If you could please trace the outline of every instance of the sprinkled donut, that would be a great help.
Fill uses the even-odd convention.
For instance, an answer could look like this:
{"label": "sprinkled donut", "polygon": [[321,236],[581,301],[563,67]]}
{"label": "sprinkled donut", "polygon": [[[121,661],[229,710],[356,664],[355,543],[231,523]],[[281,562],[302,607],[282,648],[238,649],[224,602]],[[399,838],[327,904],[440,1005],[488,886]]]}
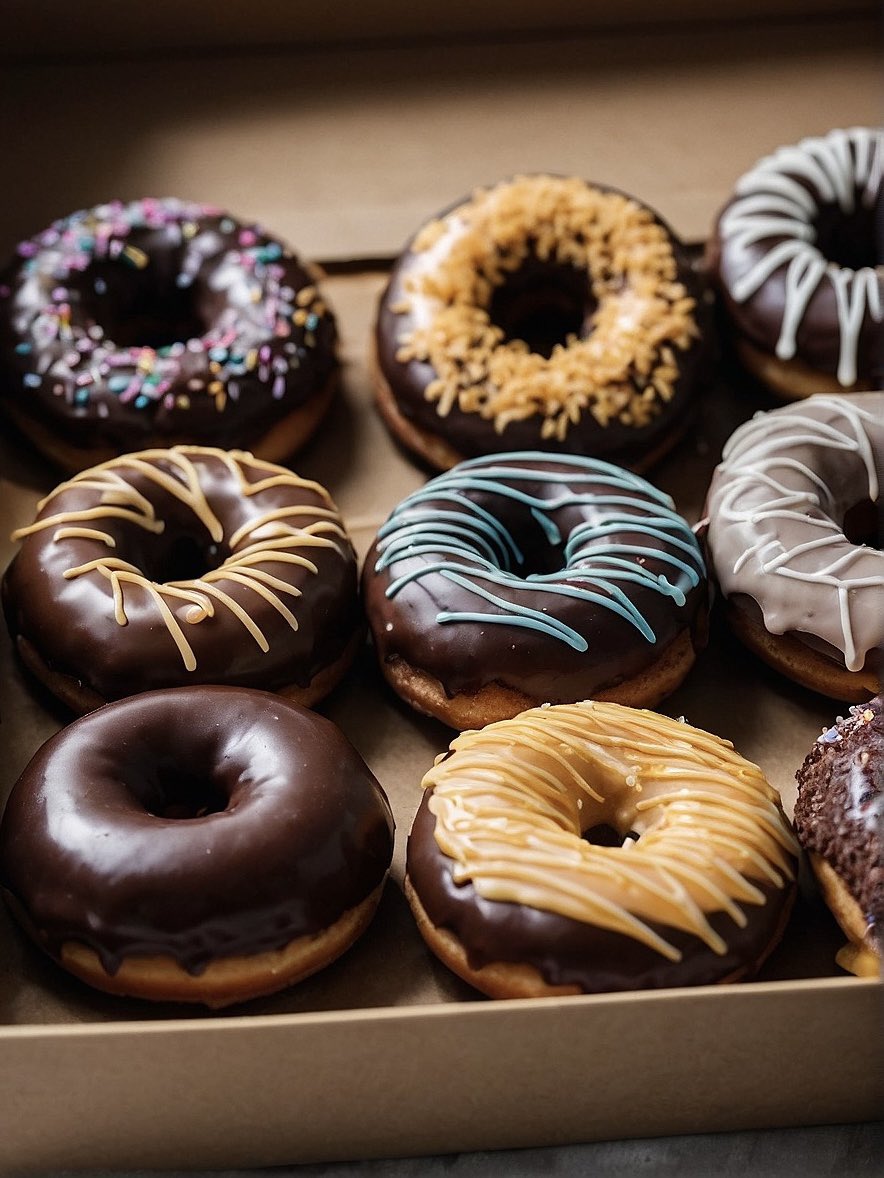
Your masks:
{"label": "sprinkled donut", "polygon": [[882,505],[884,482],[884,392],[815,397],[756,416],[732,434],[713,477],[707,500],[708,530],[706,538],[715,575],[727,603],[729,620],[741,639],[772,666],[802,684],[837,699],[860,700],[879,690],[884,672],[884,565]]}
{"label": "sprinkled donut", "polygon": [[877,129],[856,127],[802,140],[798,145],[783,147],[761,160],[739,180],[733,197],[720,215],[709,249],[709,268],[722,295],[725,312],[735,332],[738,349],[747,366],[778,395],[793,399],[820,393],[874,389],[884,384],[884,353],[881,324],[884,317],[884,259],[876,217],[880,217],[884,160],[884,135]]}
{"label": "sprinkled donut", "polygon": [[652,704],[675,689],[687,673],[705,639],[707,604],[705,565],[690,525],[674,511],[671,500],[636,474],[600,461],[568,455],[521,452],[470,460],[437,477],[400,503],[380,530],[363,568],[363,592],[377,655],[386,679],[410,704],[458,728],[474,727],[510,716],[541,702],[564,702],[591,696],[633,704]]}
{"label": "sprinkled donut", "polygon": [[656,214],[630,197],[574,179],[533,174],[482,189],[422,227],[400,256],[380,304],[376,327],[377,406],[396,439],[435,468],[446,469],[468,456],[535,447],[612,459],[636,469],[646,468],[678,438],[699,380],[703,352],[699,319],[703,317],[698,280],[683,248]]}
{"label": "sprinkled donut", "polygon": [[259,457],[278,462],[298,448],[317,427],[330,401],[336,371],[334,319],[317,288],[314,273],[281,242],[215,208],[184,201],[144,199],[127,203],[114,202],[72,214],[21,245],[0,280],[0,406],[48,457],[69,471],[77,471],[124,452],[185,442],[249,448]]}
{"label": "sprinkled donut", "polygon": [[34,522],[13,534],[22,545],[3,578],[3,598],[9,630],[25,666],[66,705],[80,712],[143,690],[189,684],[221,683],[266,688],[310,706],[332,689],[350,664],[362,635],[354,551],[334,504],[324,487],[243,452],[200,447],[179,447],[121,456],[60,484],[40,505]]}
{"label": "sprinkled donut", "polygon": [[849,941],[837,954],[836,961],[847,970],[861,976],[880,976],[884,937],[884,863],[881,833],[884,816],[884,697],[880,696],[850,709],[850,713],[821,734],[797,774],[798,790],[794,820],[798,839],[805,848],[824,897]]}
{"label": "sprinkled donut", "polygon": [[288,701],[258,691],[211,686],[145,693],[110,705],[74,722],[42,746],[15,785],[0,824],[0,880],[14,913],[39,946],[79,978],[105,991],[148,999],[200,1002],[215,1008],[279,990],[324,967],[348,948],[367,926],[379,900],[392,855],[393,821],[385,794],[363,761],[331,722]]}
{"label": "sprinkled donut", "polygon": [[794,899],[797,847],[784,818],[777,794],[758,768],[738,755],[729,742],[667,717],[607,703],[587,702],[529,710],[516,718],[459,736],[423,780],[425,792],[408,842],[406,892],[424,938],[443,963],[491,997],[512,998],[728,982],[752,975],[780,938]]}

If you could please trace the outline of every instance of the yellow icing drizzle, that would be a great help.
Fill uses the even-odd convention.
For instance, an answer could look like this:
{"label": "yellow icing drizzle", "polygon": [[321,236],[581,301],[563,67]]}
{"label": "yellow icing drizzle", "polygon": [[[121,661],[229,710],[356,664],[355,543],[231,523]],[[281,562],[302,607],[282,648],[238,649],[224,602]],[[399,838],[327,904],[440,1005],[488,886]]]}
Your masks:
{"label": "yellow icing drizzle", "polygon": [[[433,791],[428,805],[436,819],[435,838],[443,853],[454,861],[453,877],[457,883],[469,881],[485,899],[523,904],[630,936],[674,961],[681,953],[651,926],[659,923],[694,934],[720,956],[728,945],[709,923],[709,914],[724,910],[740,928],[747,920],[738,905],[765,902],[757,882],[781,888],[791,879],[797,847],[780,808],[778,795],[758,767],[738,755],[728,741],[667,717],[614,704],[588,701],[571,705],[544,706],[456,738],[423,780],[424,787]],[[595,846],[581,835],[602,823],[637,836],[618,847]]]}
{"label": "yellow icing drizzle", "polygon": [[[302,591],[265,567],[292,564],[314,575],[318,572],[309,550],[333,548],[343,555],[349,548],[349,540],[329,494],[321,485],[241,451],[229,452],[209,447],[181,446],[169,450],[155,449],[113,459],[64,482],[37,506],[40,512],[66,490],[93,490],[98,502],[93,506],[46,515],[12,534],[16,541],[43,530],[54,529],[53,542],[75,539],[91,540],[112,550],[116,545],[112,534],[86,524],[119,518],[159,536],[166,524],[156,517],[154,505],[128,481],[133,474],[145,477],[186,505],[217,544],[225,541],[224,529],[206,498],[194,460],[207,455],[224,463],[246,499],[279,486],[316,493],[325,506],[291,504],[274,507],[239,527],[225,540],[231,554],[217,567],[192,580],[157,583],[123,558],[107,554],[64,570],[65,580],[95,574],[109,581],[113,616],[120,626],[127,625],[126,587],[135,588],[150,596],[179,651],[186,670],[196,669],[196,658],[185,629],[215,615],[216,603],[235,616],[263,652],[269,651],[269,641],[247,608],[219,586],[227,581],[248,588],[272,607],[295,632],[300,623],[282,597],[300,598]],[[302,526],[297,521],[306,516],[311,521]]]}

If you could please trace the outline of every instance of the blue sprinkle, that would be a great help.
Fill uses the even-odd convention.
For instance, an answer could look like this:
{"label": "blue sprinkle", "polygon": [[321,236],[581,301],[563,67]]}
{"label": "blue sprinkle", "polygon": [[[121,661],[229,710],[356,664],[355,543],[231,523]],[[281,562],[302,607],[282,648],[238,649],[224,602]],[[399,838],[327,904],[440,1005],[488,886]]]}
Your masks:
{"label": "blue sprinkle", "polygon": [[107,287],[106,281],[102,278],[99,277],[94,280],[94,289],[97,294],[102,295],[106,293]]}
{"label": "blue sprinkle", "polygon": [[135,398],[134,405],[135,409],[142,409],[147,407],[150,403],[150,399],[142,393]]}
{"label": "blue sprinkle", "polygon": [[306,318],[305,323],[305,327],[307,331],[313,331],[319,325],[319,316],[314,313],[310,313]]}
{"label": "blue sprinkle", "polygon": [[124,391],[129,387],[131,377],[123,375],[112,375],[108,381],[108,386],[111,391],[115,393],[120,393]]}
{"label": "blue sprinkle", "polygon": [[210,348],[208,354],[210,359],[218,362],[222,362],[226,360],[228,356],[227,349],[221,346],[215,346]]}
{"label": "blue sprinkle", "polygon": [[32,345],[28,342],[24,341],[16,344],[15,351],[19,354],[29,354],[32,350]]}
{"label": "blue sprinkle", "polygon": [[232,232],[235,228],[235,222],[229,218],[225,218],[220,221],[220,228],[223,232],[228,233]]}
{"label": "blue sprinkle", "polygon": [[831,744],[840,741],[841,737],[836,727],[832,727],[818,738],[818,743]]}
{"label": "blue sprinkle", "polygon": [[74,400],[76,405],[84,405],[88,403],[89,399],[89,395],[88,390],[84,388],[80,388],[75,393]]}
{"label": "blue sprinkle", "polygon": [[182,288],[189,287],[193,281],[193,276],[187,274],[182,272],[177,275],[175,281],[177,287]]}
{"label": "blue sprinkle", "polygon": [[33,388],[39,387],[43,381],[38,373],[26,373],[23,377],[23,383],[26,387]]}
{"label": "blue sprinkle", "polygon": [[268,262],[278,259],[282,254],[282,248],[279,243],[271,242],[263,247],[260,251],[258,255],[261,261]]}

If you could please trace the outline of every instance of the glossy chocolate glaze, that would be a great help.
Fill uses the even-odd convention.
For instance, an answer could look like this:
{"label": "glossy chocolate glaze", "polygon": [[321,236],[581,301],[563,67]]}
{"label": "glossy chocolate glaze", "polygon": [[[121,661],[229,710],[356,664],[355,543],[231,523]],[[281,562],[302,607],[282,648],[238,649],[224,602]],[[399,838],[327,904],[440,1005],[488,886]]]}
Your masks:
{"label": "glossy chocolate glaze", "polygon": [[[652,517],[670,513],[671,502],[638,476],[588,459],[557,460],[556,456],[528,452],[476,459],[436,478],[398,507],[386,527],[400,530],[419,521],[418,540],[422,531],[433,534],[433,516],[454,512],[458,527],[477,534],[476,518],[467,510],[470,503],[486,511],[514,537],[526,560],[510,562],[519,585],[480,582],[518,609],[529,609],[572,628],[586,642],[583,650],[549,633],[516,624],[517,618],[487,620],[502,611],[432,567],[439,559],[480,569],[479,563],[452,544],[457,537],[444,537],[438,547],[420,556],[406,549],[387,567],[379,567],[385,547],[384,529],[369,551],[363,570],[363,594],[378,657],[382,660],[400,659],[437,677],[450,697],[497,682],[545,702],[581,699],[641,673],[658,661],[675,638],[687,631],[698,648],[705,642],[707,607],[706,579],[702,558],[684,521],[679,521],[691,553],[643,530],[629,530],[632,517],[642,529]],[[604,558],[597,560],[593,578],[593,548],[598,545],[600,553],[613,544],[636,547],[624,556],[632,572],[666,577],[684,596],[682,603],[635,580],[622,580],[612,587],[599,583],[607,570]],[[572,532],[583,525],[603,530],[567,568],[563,548]],[[569,593],[585,589],[601,595],[606,604],[551,591],[542,584],[523,581],[530,573],[558,572],[555,582]],[[551,503],[542,514],[560,533],[561,543],[550,544],[536,514],[517,497],[524,493]],[[656,636],[653,642],[610,605],[621,591]],[[485,482],[453,493],[448,488],[464,471]],[[439,622],[439,614],[479,612],[476,620]],[[688,562],[694,577],[660,557],[667,551]],[[390,586],[400,577],[421,570],[421,574],[390,596]],[[487,484],[498,479],[514,492],[502,495]],[[581,564],[590,580],[579,578]]]}
{"label": "glossy chocolate glaze", "polygon": [[549,985],[573,985],[588,993],[710,984],[746,970],[750,975],[760,963],[758,945],[767,948],[777,935],[793,898],[794,884],[784,893],[770,884],[752,881],[767,897],[763,905],[740,905],[748,920],[742,930],[723,912],[709,914],[709,925],[727,941],[727,952],[720,957],[695,937],[669,927],[650,925],[683,954],[681,962],[672,962],[635,939],[559,915],[514,903],[487,900],[477,894],[471,883],[455,884],[452,875],[454,864],[440,849],[434,836],[435,818],[429,808],[429,790],[421,802],[408,842],[407,871],[412,884],[433,924],[452,931],[464,946],[470,966],[476,969],[495,962],[527,963],[535,967]]}
{"label": "glossy chocolate glaze", "polygon": [[[603,426],[588,412],[583,412],[561,440],[541,437],[542,417],[510,421],[502,432],[497,432],[494,421],[455,406],[442,418],[435,404],[425,398],[425,390],[437,374],[430,364],[418,360],[400,361],[396,356],[401,340],[417,323],[411,312],[398,310],[407,298],[409,278],[421,259],[412,246],[421,229],[410,239],[397,260],[380,301],[374,330],[378,368],[390,387],[401,415],[419,428],[444,439],[464,458],[502,451],[539,448],[598,457],[642,469],[649,454],[664,446],[665,439],[677,436],[689,417],[695,392],[709,374],[711,325],[702,281],[688,251],[656,213],[653,218],[670,235],[676,268],[675,278],[697,302],[695,314],[701,333],[688,350],[677,354],[679,372],[671,399],[653,419],[643,426],[625,425],[613,419]],[[511,300],[520,302],[520,311],[507,317],[529,325],[532,317],[531,290],[535,283],[545,289],[542,305],[532,309],[548,320],[550,312],[549,286],[556,281],[555,267],[543,266],[530,257],[523,270],[514,274],[506,285],[514,288]],[[563,335],[570,329],[580,340],[591,336],[594,302],[587,287],[576,321],[572,323],[574,298],[574,275],[561,282]],[[441,219],[456,211],[465,201],[456,203],[436,215]],[[604,186],[592,185],[605,193],[617,191]]]}
{"label": "glossy chocolate glaze", "polygon": [[[847,196],[824,191],[793,164],[804,145],[784,149],[768,159],[780,162],[776,172],[796,191],[803,191],[814,211],[802,213],[803,227],[779,233],[774,226],[778,216],[782,226],[789,220],[775,194],[753,196],[771,220],[772,229],[757,240],[746,241],[739,232],[722,232],[735,206],[747,207],[747,194],[738,188],[717,217],[707,255],[710,275],[718,289],[728,318],[738,333],[766,354],[776,355],[788,299],[788,267],[785,259],[749,297],[737,298],[734,294],[746,277],[776,251],[798,238],[835,269],[876,268],[877,302],[884,307],[884,196],[879,171],[872,194],[854,176]],[[824,277],[815,285],[796,327],[794,358],[819,371],[836,376],[843,342],[838,316],[844,312],[835,285]],[[881,316],[864,315],[856,341],[857,387],[874,389],[884,384],[884,352]],[[847,141],[848,160],[856,173],[857,141]],[[830,136],[810,143],[825,144],[828,137],[850,132],[832,132]],[[832,183],[832,171],[827,167],[827,182]]]}
{"label": "glossy chocolate glaze", "polygon": [[212,207],[169,199],[116,202],[70,215],[18,247],[17,254],[0,276],[0,394],[26,419],[40,423],[72,446],[127,451],[148,445],[187,441],[224,446],[253,446],[271,426],[325,388],[335,368],[335,319],[316,294],[315,278],[289,249],[256,226],[245,224]]}
{"label": "glossy chocolate glaze", "polygon": [[[116,539],[113,551],[95,539],[74,536],[56,540],[53,526],[25,537],[3,580],[3,596],[9,632],[30,642],[51,670],[73,678],[107,700],[159,687],[218,682],[269,689],[308,685],[316,673],[339,658],[361,626],[355,556],[347,538],[336,537],[334,546],[309,548],[308,555],[318,570],[314,573],[296,563],[264,561],[262,571],[295,587],[300,596],[282,596],[297,618],[297,630],[252,587],[233,580],[223,580],[223,590],[254,619],[268,641],[264,652],[230,609],[221,607],[194,625],[185,621],[191,606],[184,600],[170,604],[193,649],[197,666],[188,670],[152,595],[137,585],[125,586],[127,625],[115,620],[111,584],[96,572],[69,578],[66,571],[112,553],[129,561],[158,583],[181,579],[220,565],[230,553],[229,540],[241,526],[276,508],[304,505],[308,512],[291,518],[302,528],[325,519],[331,501],[308,484],[294,486],[292,473],[266,464],[251,465],[247,456],[238,456],[246,481],[256,484],[274,470],[287,477],[246,498],[228,464],[217,451],[185,447],[209,506],[223,525],[224,539],[216,544],[192,509],[144,474],[122,466],[123,477],[154,506],[156,516],[166,524],[161,535],[153,535],[125,518],[91,521]],[[95,506],[103,501],[101,492],[73,481],[46,503],[37,518]],[[161,470],[174,469],[162,456],[155,461]],[[249,543],[248,535],[235,546],[243,550]]]}
{"label": "glossy chocolate glaze", "polygon": [[794,817],[796,832],[803,845],[826,860],[842,880],[879,937],[884,926],[884,864],[882,860],[881,822],[884,817],[884,697],[880,696],[850,709],[849,714],[820,736],[797,773],[798,791]]}
{"label": "glossy chocolate glaze", "polygon": [[[0,881],[24,911],[48,951],[57,956],[64,941],[79,941],[93,948],[110,973],[129,955],[166,954],[190,972],[198,972],[212,959],[281,948],[296,937],[324,930],[381,884],[391,860],[393,821],[384,792],[357,753],[331,721],[265,692],[206,686],[148,693],[98,710],[61,731],[36,754],[13,789],[0,826]],[[221,808],[199,817],[167,817],[175,809],[191,812],[195,795],[216,799]]]}

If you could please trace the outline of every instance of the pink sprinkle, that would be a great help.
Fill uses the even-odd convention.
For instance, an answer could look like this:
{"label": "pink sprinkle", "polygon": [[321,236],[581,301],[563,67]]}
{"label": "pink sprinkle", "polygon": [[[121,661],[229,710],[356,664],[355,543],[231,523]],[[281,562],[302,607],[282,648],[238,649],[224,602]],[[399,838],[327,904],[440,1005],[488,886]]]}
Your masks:
{"label": "pink sprinkle", "polygon": [[273,382],[272,391],[272,395],[274,399],[281,399],[285,392],[285,379],[282,375],[278,375]]}
{"label": "pink sprinkle", "polygon": [[253,246],[257,240],[256,234],[250,229],[243,229],[239,236],[239,244],[245,247]]}

